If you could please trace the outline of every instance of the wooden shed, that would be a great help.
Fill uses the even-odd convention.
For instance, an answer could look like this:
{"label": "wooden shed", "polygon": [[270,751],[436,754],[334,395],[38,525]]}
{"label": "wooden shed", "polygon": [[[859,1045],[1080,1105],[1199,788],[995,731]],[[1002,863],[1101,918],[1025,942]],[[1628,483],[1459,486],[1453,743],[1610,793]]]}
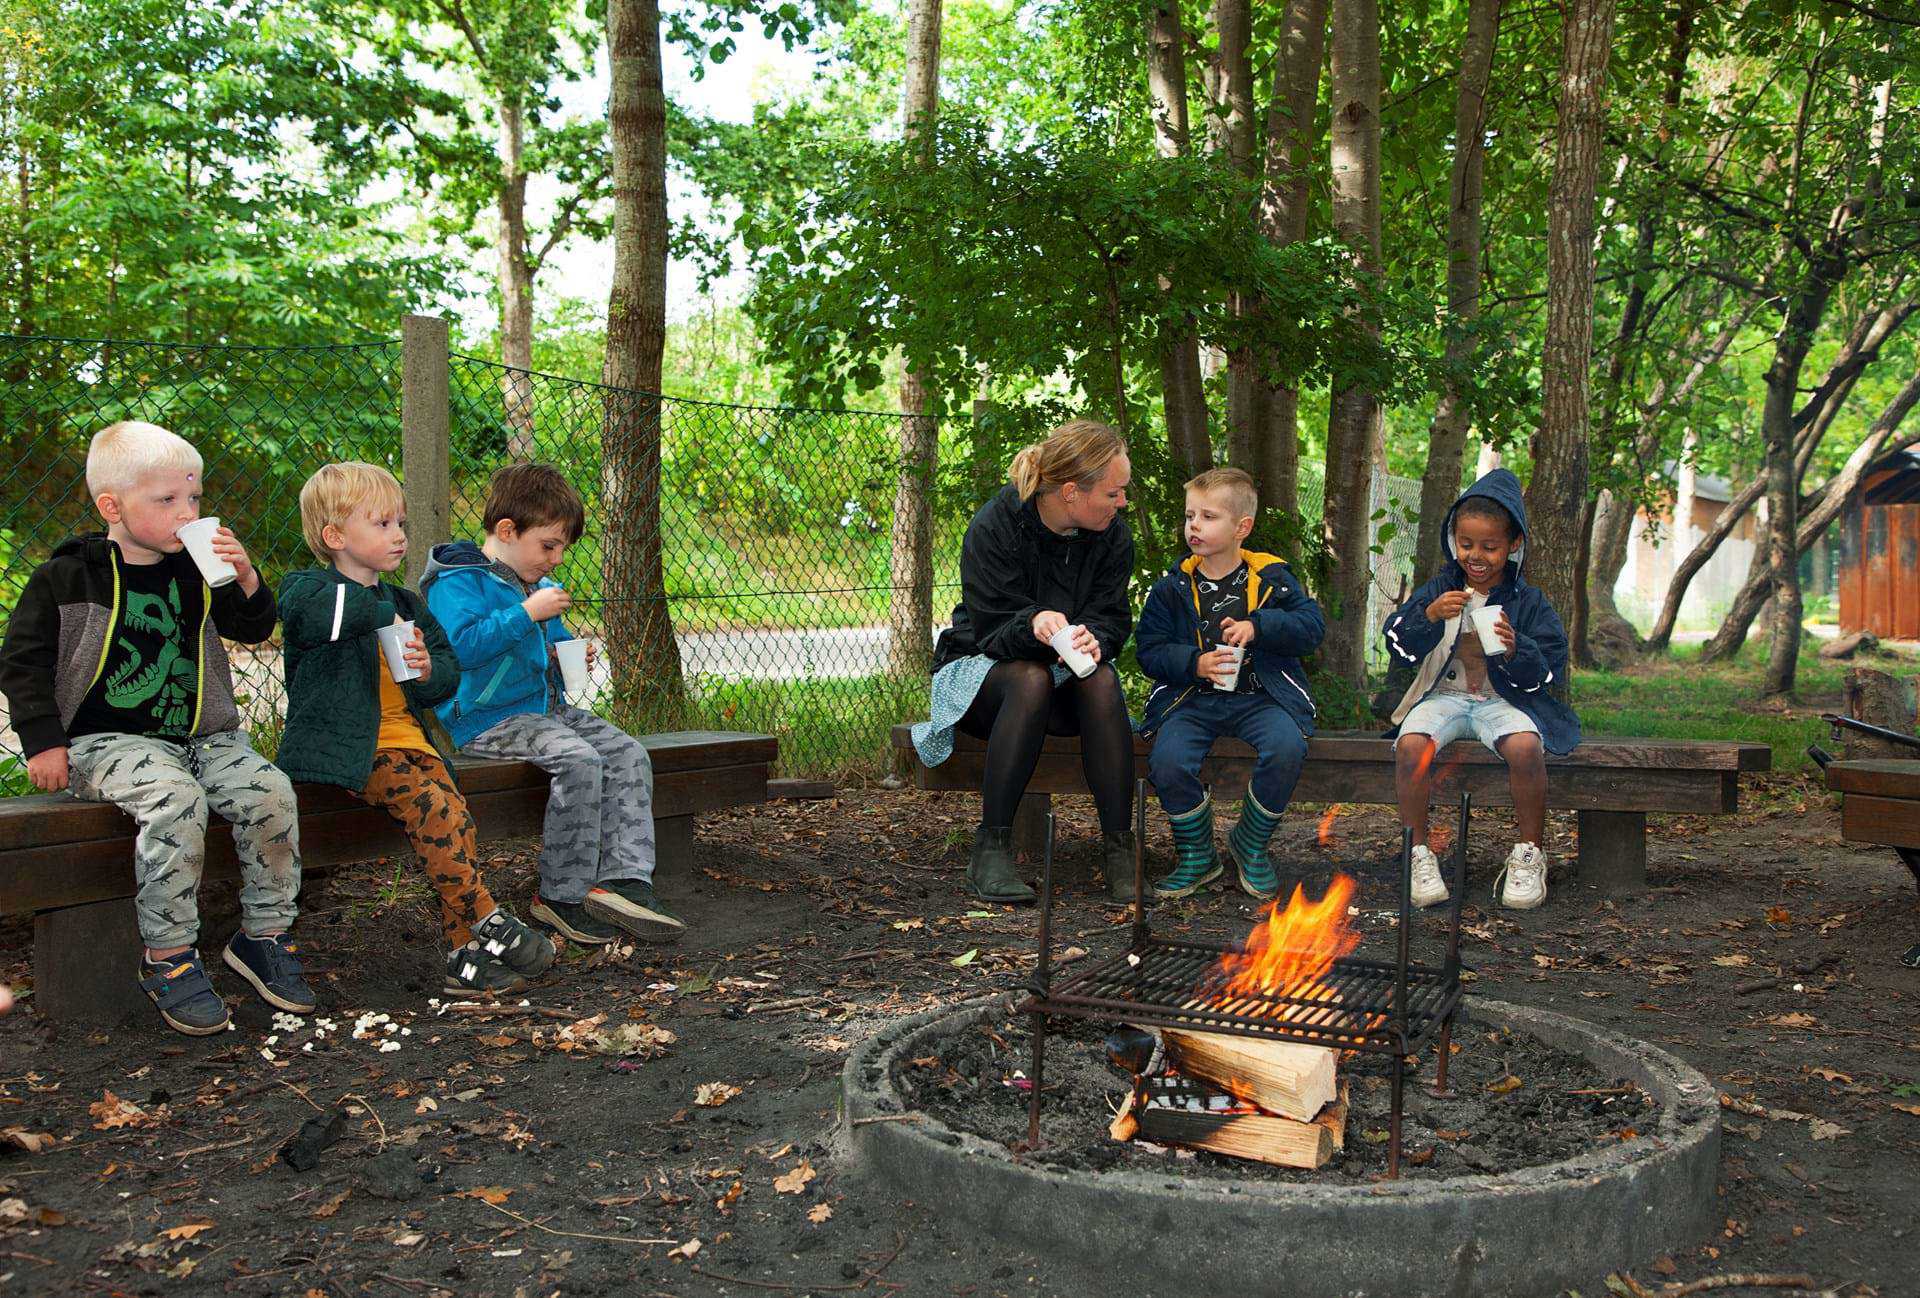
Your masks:
{"label": "wooden shed", "polygon": [[1880,638],[1920,639],[1920,452],[1905,450],[1887,455],[1871,464],[1853,500],[1849,502],[1835,526],[1833,539],[1837,550],[1838,623],[1842,634],[1865,630]]}

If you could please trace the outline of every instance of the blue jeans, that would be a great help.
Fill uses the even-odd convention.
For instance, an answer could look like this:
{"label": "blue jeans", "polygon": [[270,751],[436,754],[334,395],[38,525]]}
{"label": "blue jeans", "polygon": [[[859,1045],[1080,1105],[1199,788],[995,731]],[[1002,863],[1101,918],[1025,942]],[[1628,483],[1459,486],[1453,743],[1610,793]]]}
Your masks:
{"label": "blue jeans", "polygon": [[1252,746],[1258,756],[1249,789],[1263,808],[1278,815],[1290,801],[1308,746],[1293,718],[1264,692],[1229,693],[1201,687],[1167,713],[1149,754],[1149,773],[1165,811],[1171,816],[1183,815],[1200,806],[1206,795],[1200,776],[1202,764],[1218,737],[1237,737]]}

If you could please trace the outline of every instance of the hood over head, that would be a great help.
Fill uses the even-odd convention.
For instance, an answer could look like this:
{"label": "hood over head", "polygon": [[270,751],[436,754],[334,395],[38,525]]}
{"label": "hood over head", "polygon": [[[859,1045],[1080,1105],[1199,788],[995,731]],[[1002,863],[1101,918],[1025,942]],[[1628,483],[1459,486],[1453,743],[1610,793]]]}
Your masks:
{"label": "hood over head", "polygon": [[1442,545],[1448,561],[1457,563],[1453,545],[1454,518],[1462,502],[1477,496],[1488,498],[1501,506],[1515,520],[1521,538],[1508,559],[1518,576],[1524,559],[1528,531],[1522,487],[1517,478],[1510,470],[1502,467],[1491,470],[1462,492],[1448,512],[1441,534]]}
{"label": "hood over head", "polygon": [[449,571],[465,568],[490,569],[492,562],[477,543],[461,540],[432,546],[420,580],[422,590],[439,576]]}

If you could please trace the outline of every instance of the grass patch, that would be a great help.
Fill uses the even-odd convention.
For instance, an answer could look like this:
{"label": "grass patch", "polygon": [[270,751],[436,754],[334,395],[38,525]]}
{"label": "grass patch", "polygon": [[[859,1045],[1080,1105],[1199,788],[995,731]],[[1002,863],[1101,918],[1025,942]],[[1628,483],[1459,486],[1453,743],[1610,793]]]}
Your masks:
{"label": "grass patch", "polygon": [[[1805,644],[1798,666],[1795,694],[1787,699],[1767,699],[1761,692],[1767,644],[1756,638],[1732,660],[1701,667],[1698,646],[1679,646],[1667,657],[1648,660],[1619,671],[1581,671],[1574,677],[1573,702],[1587,733],[1623,736],[1761,742],[1772,747],[1774,771],[1801,772],[1812,767],[1804,749],[1828,735],[1819,713],[1843,711],[1844,678],[1849,664],[1818,659],[1816,643]],[[1897,672],[1917,661],[1906,654],[1880,654],[1861,663]]]}

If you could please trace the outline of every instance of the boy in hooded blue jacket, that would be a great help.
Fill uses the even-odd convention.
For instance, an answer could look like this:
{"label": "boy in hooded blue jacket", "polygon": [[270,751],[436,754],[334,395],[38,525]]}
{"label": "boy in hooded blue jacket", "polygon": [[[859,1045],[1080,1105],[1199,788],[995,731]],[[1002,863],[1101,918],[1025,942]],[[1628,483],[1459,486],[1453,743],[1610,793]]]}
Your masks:
{"label": "boy in hooded blue jacket", "polygon": [[[1581,733],[1577,715],[1548,688],[1567,676],[1567,643],[1561,621],[1546,597],[1521,577],[1527,528],[1521,486],[1510,470],[1491,470],[1462,494],[1450,510],[1441,535],[1448,557],[1441,570],[1388,619],[1382,632],[1394,659],[1419,671],[1392,715],[1396,745],[1396,784],[1401,820],[1414,834],[1413,902],[1428,907],[1450,897],[1434,855],[1428,846],[1428,809],[1435,755],[1451,741],[1472,734],[1507,762],[1519,834],[1496,883],[1504,905],[1525,910],[1545,900],[1547,864],[1542,850],[1547,784],[1545,753],[1564,754],[1578,745]],[[1501,613],[1495,629],[1504,651],[1488,653],[1473,626],[1474,612],[1491,606]]]}
{"label": "boy in hooded blue jacket", "polygon": [[656,853],[650,756],[641,742],[566,698],[553,646],[575,638],[561,620],[572,599],[550,576],[584,530],[584,503],[562,473],[550,465],[522,463],[501,468],[492,478],[483,516],[484,543],[458,542],[434,546],[420,586],[461,664],[460,691],[437,709],[455,744],[476,755],[528,761],[553,775],[544,821],[539,886],[530,914],[578,944],[605,945],[621,931],[651,943],[676,940],[685,925],[665,909],[652,890]]}
{"label": "boy in hooded blue jacket", "polygon": [[[1215,469],[1186,483],[1185,533],[1192,554],[1154,584],[1134,633],[1140,666],[1156,682],[1138,731],[1153,738],[1148,770],[1175,834],[1176,864],[1171,873],[1154,884],[1156,897],[1179,898],[1197,892],[1224,873],[1214,842],[1212,798],[1200,780],[1201,766],[1217,737],[1236,736],[1254,747],[1258,757],[1239,819],[1227,839],[1243,891],[1265,901],[1278,895],[1279,881],[1266,849],[1298,779],[1316,712],[1300,657],[1315,650],[1326,632],[1323,613],[1279,558],[1242,549],[1258,508],[1252,477],[1240,469]],[[1242,653],[1236,677],[1234,648]]]}

